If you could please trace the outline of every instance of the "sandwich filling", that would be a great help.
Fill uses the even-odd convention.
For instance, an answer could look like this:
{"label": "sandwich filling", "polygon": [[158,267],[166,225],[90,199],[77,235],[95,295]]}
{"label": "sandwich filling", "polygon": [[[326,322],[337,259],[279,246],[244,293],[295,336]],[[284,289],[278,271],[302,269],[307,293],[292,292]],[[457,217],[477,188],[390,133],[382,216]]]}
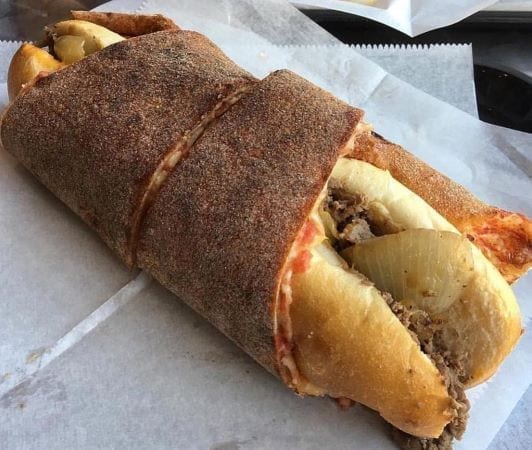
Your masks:
{"label": "sandwich filling", "polygon": [[[442,338],[442,324],[440,320],[432,320],[428,313],[411,305],[406,305],[396,300],[388,292],[381,292],[391,310],[405,327],[424,353],[430,358],[441,374],[452,401],[453,418],[438,439],[422,439],[411,436],[398,430],[393,433],[402,448],[437,449],[450,448],[453,438],[460,439],[465,431],[469,408],[469,403],[465,395],[463,382],[466,378],[464,364],[466,353],[456,354],[449,351]],[[334,180],[330,180],[327,195],[322,205],[321,212],[335,249],[339,252],[346,248],[368,239],[401,231],[403,230],[389,219],[379,214],[377,209],[372,209],[364,194],[351,194],[335,184]]]}
{"label": "sandwich filling", "polygon": [[394,437],[403,448],[414,449],[446,449],[451,448],[453,438],[460,439],[465,431],[470,405],[465,394],[463,382],[466,376],[464,367],[465,353],[455,354],[450,352],[441,338],[441,322],[434,320],[424,311],[410,307],[406,307],[401,303],[393,299],[389,293],[382,294],[393,312],[410,333],[413,339],[419,344],[422,351],[429,356],[442,375],[453,404],[454,417],[444,430],[441,436],[436,439],[422,439],[413,437],[398,430],[394,430]]}

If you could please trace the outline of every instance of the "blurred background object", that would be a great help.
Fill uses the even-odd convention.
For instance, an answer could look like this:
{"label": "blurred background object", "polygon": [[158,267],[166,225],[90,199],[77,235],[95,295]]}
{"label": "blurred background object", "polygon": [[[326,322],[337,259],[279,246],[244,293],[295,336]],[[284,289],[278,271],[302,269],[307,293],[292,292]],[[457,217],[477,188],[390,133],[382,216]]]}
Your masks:
{"label": "blurred background object", "polygon": [[40,39],[42,36],[42,28],[46,25],[68,16],[70,10],[88,10],[93,8],[104,2],[99,0],[0,0],[0,40],[24,40],[31,41]]}

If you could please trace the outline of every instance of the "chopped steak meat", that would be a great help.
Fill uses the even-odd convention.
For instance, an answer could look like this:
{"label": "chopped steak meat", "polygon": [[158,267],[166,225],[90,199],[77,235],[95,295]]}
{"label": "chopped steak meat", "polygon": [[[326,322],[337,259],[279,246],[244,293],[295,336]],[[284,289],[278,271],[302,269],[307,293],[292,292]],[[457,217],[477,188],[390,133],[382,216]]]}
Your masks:
{"label": "chopped steak meat", "polygon": [[329,186],[327,198],[324,204],[325,210],[329,213],[336,224],[339,239],[337,243],[339,246],[336,250],[340,250],[350,245],[375,236],[368,221],[368,206],[367,201],[364,195],[353,195],[340,188]]}
{"label": "chopped steak meat", "polygon": [[327,202],[326,206],[333,218],[338,224],[341,229],[354,217],[358,217],[367,211],[367,201],[364,195],[360,194],[351,194],[339,187],[331,187],[331,183],[328,189]]}
{"label": "chopped steak meat", "polygon": [[[392,311],[406,328],[425,354],[429,356],[442,375],[452,401],[452,405],[455,415],[439,437],[434,439],[424,439],[415,437],[394,428],[394,438],[401,448],[407,450],[447,450],[452,448],[452,442],[454,438],[460,439],[464,433],[469,411],[469,403],[464,392],[465,369],[464,363],[467,354],[453,354],[447,350],[442,339],[442,324],[437,321],[433,321],[425,311],[408,306],[393,299],[389,293],[382,293]],[[336,185],[331,181],[328,187],[327,197],[324,203],[324,209],[332,218],[336,226],[337,238],[334,245],[337,250],[341,250],[366,239],[370,239],[378,235],[387,234],[387,230],[372,221],[367,200],[363,194],[351,194]]]}
{"label": "chopped steak meat", "polygon": [[342,232],[340,232],[339,236],[340,240],[346,241],[350,243],[357,243],[363,240],[369,239],[375,236],[371,231],[368,222],[362,218],[358,218],[354,217],[344,228]]}
{"label": "chopped steak meat", "polygon": [[460,439],[465,430],[470,406],[465,394],[462,382],[465,378],[464,362],[466,354],[453,354],[446,349],[441,337],[441,324],[432,320],[426,312],[412,307],[408,307],[393,299],[389,293],[382,293],[391,309],[419,344],[424,353],[428,355],[441,373],[453,403],[454,417],[444,430],[441,436],[435,439],[423,439],[412,436],[398,430],[394,429],[394,438],[403,450],[444,450],[451,449],[453,438]]}
{"label": "chopped steak meat", "polygon": [[453,435],[445,429],[444,430],[441,436],[435,439],[423,439],[412,436],[394,428],[392,432],[393,438],[402,450],[445,450],[452,449]]}

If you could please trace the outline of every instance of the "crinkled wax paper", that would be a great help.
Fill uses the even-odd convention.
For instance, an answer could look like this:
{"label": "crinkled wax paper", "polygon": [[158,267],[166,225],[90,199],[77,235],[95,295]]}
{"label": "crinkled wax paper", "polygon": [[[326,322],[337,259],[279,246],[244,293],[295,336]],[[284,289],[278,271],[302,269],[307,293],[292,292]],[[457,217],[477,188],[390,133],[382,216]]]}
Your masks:
{"label": "crinkled wax paper", "polygon": [[419,89],[464,111],[478,118],[475,92],[472,50],[471,44],[437,44],[435,45],[358,45],[354,47],[356,51],[379,65],[389,73]]}

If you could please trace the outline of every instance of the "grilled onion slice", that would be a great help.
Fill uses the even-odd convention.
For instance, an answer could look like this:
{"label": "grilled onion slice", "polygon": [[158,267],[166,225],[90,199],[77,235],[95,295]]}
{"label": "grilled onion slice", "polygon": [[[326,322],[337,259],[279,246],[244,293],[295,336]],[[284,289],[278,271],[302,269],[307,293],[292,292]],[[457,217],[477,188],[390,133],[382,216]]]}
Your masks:
{"label": "grilled onion slice", "polygon": [[59,22],[47,28],[47,32],[54,41],[54,50],[62,62],[69,64],[79,60],[114,43],[124,40],[122,36],[103,27],[90,22],[79,20],[66,20],[68,21]]}
{"label": "grilled onion slice", "polygon": [[411,229],[397,233],[383,236],[361,242],[345,250],[342,254],[357,270],[368,277],[381,290],[391,293],[396,300],[412,305],[436,315],[448,309],[453,303],[461,298],[473,277],[474,264],[471,244],[466,238],[453,232],[424,229]]}

